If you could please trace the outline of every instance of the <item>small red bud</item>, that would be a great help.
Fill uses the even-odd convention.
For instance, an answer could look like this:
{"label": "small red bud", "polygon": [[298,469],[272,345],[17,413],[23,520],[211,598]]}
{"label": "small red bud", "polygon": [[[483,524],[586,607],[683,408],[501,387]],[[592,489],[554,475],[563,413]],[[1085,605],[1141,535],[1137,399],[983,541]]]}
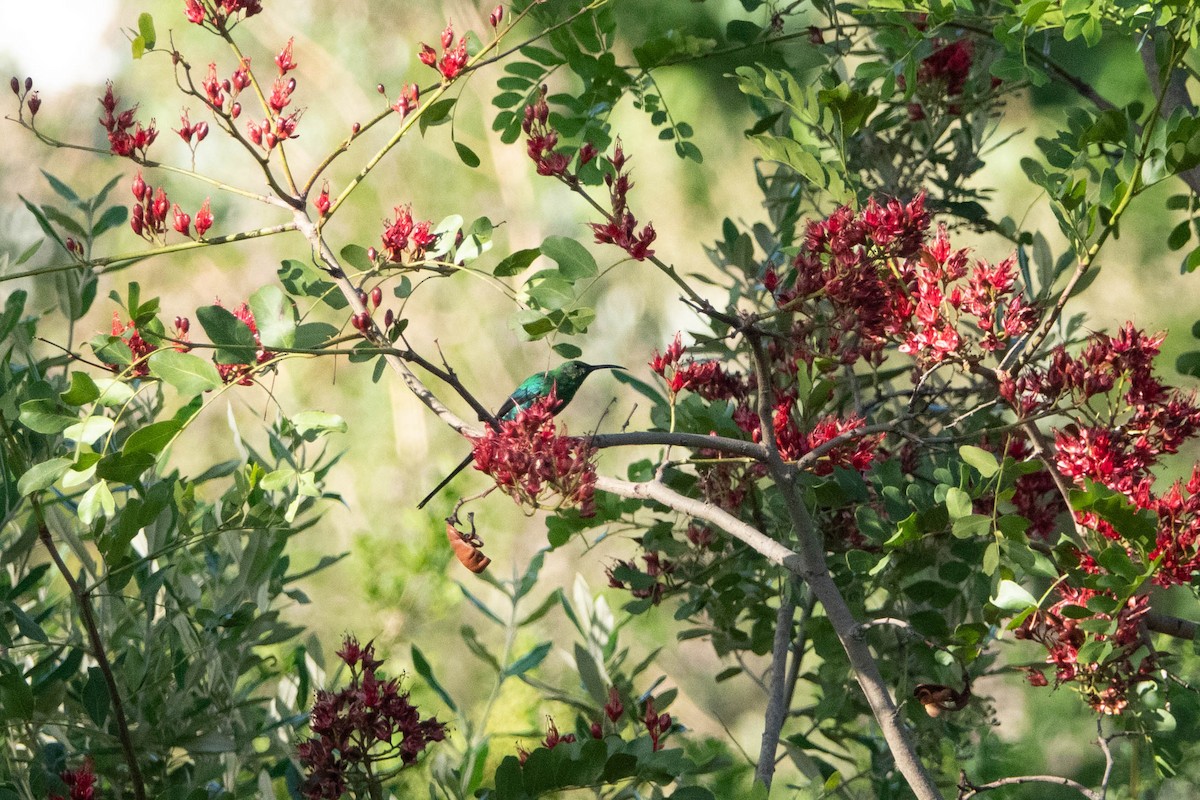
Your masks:
{"label": "small red bud", "polygon": [[393,310],[389,308],[385,313],[384,320],[384,326],[387,330],[391,328],[395,320],[395,318]]}
{"label": "small red bud", "polygon": [[295,91],[296,86],[296,82],[295,78],[290,78],[287,87],[287,91],[289,94]]}
{"label": "small red bud", "polygon": [[227,93],[231,92],[232,86],[230,80],[227,78],[222,81],[222,86],[223,90]]}
{"label": "small red bud", "polygon": [[68,251],[73,253],[76,247],[76,243],[74,239],[69,236],[65,241],[65,246]]}
{"label": "small red bud", "polygon": [[590,728],[590,732],[593,739],[603,739],[603,730],[599,722],[592,722]]}
{"label": "small red bud", "polygon": [[175,328],[178,329],[181,327],[182,317],[177,315],[174,319]]}
{"label": "small red bud", "polygon": [[375,247],[368,247],[367,254],[370,261],[375,262],[378,256],[378,253]]}
{"label": "small red bud", "polygon": [[448,25],[441,34],[441,44],[444,49],[451,47],[454,39],[454,34],[452,26]]}
{"label": "small red bud", "polygon": [[31,116],[36,115],[41,105],[41,101],[37,92],[35,92],[27,99],[27,103]]}
{"label": "small red bud", "polygon": [[234,102],[231,107],[230,112],[230,118],[235,119],[240,115],[241,111],[241,106],[239,102]]}
{"label": "small red bud", "polygon": [[177,323],[177,327],[181,332],[185,334],[189,332],[190,326],[190,321],[188,317],[182,317],[180,321]]}
{"label": "small red bud", "polygon": [[17,78],[13,76],[10,81],[10,86],[14,94],[19,94],[20,90],[20,84]]}
{"label": "small red bud", "polygon": [[197,144],[205,139],[209,130],[207,122],[201,121],[194,126],[195,136],[196,134]]}
{"label": "small red bud", "polygon": [[262,131],[257,124],[251,121],[252,122],[248,122],[247,128],[249,137],[254,144],[260,145],[262,141]]}
{"label": "small red bud", "polygon": [[264,137],[264,141],[266,146],[268,150],[273,149],[276,144],[278,140],[276,136],[273,132],[268,132]]}
{"label": "small red bud", "polygon": [[377,286],[370,292],[370,299],[373,307],[378,308],[382,301],[382,288]]}
{"label": "small red bud", "polygon": [[367,303],[367,295],[365,291],[361,289],[357,289],[357,293],[360,303],[365,306]]}
{"label": "small red bud", "polygon": [[191,218],[189,214],[184,213],[178,204],[173,204],[173,226],[176,231],[184,235],[189,235],[191,224]]}
{"label": "small red bud", "polygon": [[147,186],[143,179],[141,171],[139,170],[132,183],[131,189],[134,197],[139,201],[142,201],[146,194],[147,190]]}
{"label": "small red bud", "polygon": [[361,124],[357,122],[354,122],[351,127],[352,135],[358,135],[361,130]]}
{"label": "small red bud", "polygon": [[130,225],[135,235],[141,236],[143,232],[143,221],[142,214],[137,213],[141,211],[141,206],[134,207],[134,212],[130,220]]}
{"label": "small red bud", "polygon": [[498,5],[491,13],[489,16],[490,23],[493,28],[497,27],[502,20],[504,13],[504,9],[502,5]]}
{"label": "small red bud", "polygon": [[376,88],[377,92],[382,95],[387,93],[384,84],[378,83]]}
{"label": "small red bud", "polygon": [[26,77],[24,84],[24,88],[27,93],[31,89],[33,84],[31,77]]}

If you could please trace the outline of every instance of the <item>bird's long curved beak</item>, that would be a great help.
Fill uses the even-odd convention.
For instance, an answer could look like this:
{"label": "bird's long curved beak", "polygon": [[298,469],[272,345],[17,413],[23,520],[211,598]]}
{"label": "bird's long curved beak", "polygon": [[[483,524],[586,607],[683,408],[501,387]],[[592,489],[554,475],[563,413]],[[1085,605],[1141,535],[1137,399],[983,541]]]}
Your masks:
{"label": "bird's long curved beak", "polygon": [[608,364],[603,364],[599,365],[589,365],[589,372],[604,369],[613,369],[625,371],[629,371],[626,368],[620,365]]}

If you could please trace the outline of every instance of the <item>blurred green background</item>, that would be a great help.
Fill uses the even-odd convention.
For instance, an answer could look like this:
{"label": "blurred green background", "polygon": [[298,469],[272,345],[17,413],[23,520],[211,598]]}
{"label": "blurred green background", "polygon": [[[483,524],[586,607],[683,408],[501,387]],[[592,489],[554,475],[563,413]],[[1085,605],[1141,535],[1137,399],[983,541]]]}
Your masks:
{"label": "blurred green background", "polygon": [[[414,504],[467,449],[390,374],[372,384],[370,366],[322,359],[290,361],[260,387],[225,393],[190,431],[173,454],[179,468],[235,456],[233,426],[252,442],[277,410],[319,409],[342,415],[350,429],[337,443],[347,454],[331,477],[344,502],[300,540],[302,561],[346,551],[350,556],[306,583],[312,604],[293,608],[294,618],[311,628],[329,653],[346,631],[372,640],[397,669],[417,641],[455,696],[473,697],[473,665],[458,638],[460,624],[481,627],[482,616],[465,602],[457,581],[488,601],[490,590],[452,560],[441,522],[457,496],[484,489],[487,482],[470,469],[423,512]],[[98,147],[105,145],[96,99],[111,78],[123,105],[140,102],[139,119],[156,118],[161,134],[150,155],[186,167],[191,153],[173,132],[181,109],[167,56],[157,52],[133,62],[128,41],[140,11],[153,13],[161,41],[169,35],[200,77],[211,60],[227,75],[234,57],[184,19],[181,0],[47,0],[0,6],[0,75],[32,76],[43,102],[38,126],[60,139]],[[410,204],[417,219],[489,217],[498,227],[485,269],[513,250],[535,246],[551,234],[591,241],[586,205],[552,180],[538,179],[521,143],[506,146],[490,131],[496,67],[471,77],[456,110],[453,135],[481,156],[482,166],[470,170],[457,159],[445,125],[411,137],[394,150],[326,230],[336,250],[348,243],[374,246],[394,206]],[[287,146],[291,165],[302,175],[350,130],[395,98],[402,83],[430,79],[416,57],[421,41],[435,42],[448,19],[460,30],[485,31],[490,7],[466,2],[264,2],[265,12],[237,31],[255,65],[264,65],[294,35],[301,136]],[[683,271],[712,275],[702,245],[713,242],[725,217],[747,225],[763,218],[751,163],[755,151],[742,134],[752,118],[721,64],[699,62],[655,75],[675,117],[693,123],[704,164],[680,161],[639,111],[627,103],[615,110],[612,126],[633,158],[633,210],[658,230],[657,253]],[[440,351],[483,402],[498,404],[522,377],[556,360],[546,342],[524,343],[508,323],[514,306],[484,277],[429,281],[404,307],[411,345],[434,360]],[[1161,204],[1182,185],[1168,184],[1140,201],[1105,256],[1102,276],[1080,300],[1091,330],[1134,319],[1150,330],[1171,329],[1162,368],[1173,375],[1174,353],[1197,347],[1187,332],[1197,315],[1196,277],[1179,275],[1179,257],[1163,245],[1176,219]],[[281,258],[309,260],[307,244],[296,234],[156,259],[102,278],[97,302],[74,336],[76,343],[108,328],[115,305],[106,295],[135,279],[161,298],[166,321],[218,299],[231,307],[274,279]],[[648,381],[647,359],[678,330],[696,326],[670,282],[646,266],[627,262],[595,285],[596,324],[582,345],[587,361],[622,363]],[[51,151],[9,121],[0,142],[0,247],[15,257],[40,235],[17,195],[42,203],[54,199],[40,167],[90,195],[115,175],[125,176],[113,196],[127,202],[132,163],[71,150]],[[995,189],[989,209],[1061,243],[1052,215],[1016,165],[1074,98],[1050,89],[1011,97],[1003,127],[979,182]],[[747,680],[714,685],[711,677],[725,667],[704,642],[694,640],[666,647],[658,666],[681,691],[674,715],[695,730],[717,734],[727,727],[750,752],[757,752],[759,694]],[[494,495],[473,507],[496,572],[518,572],[546,542],[544,523]],[[742,9],[739,2],[619,2],[619,27],[636,43],[652,28],[715,32]],[[606,376],[592,378],[563,419],[572,432],[646,425],[635,394]],[[575,542],[549,555],[542,590],[573,585],[578,574],[597,592],[605,585],[604,566],[635,551],[627,532],[616,531],[593,547]],[[1137,56],[1116,48],[1097,53],[1075,50],[1057,54],[1119,104],[1146,90]],[[999,688],[1004,738],[1084,710],[1068,692],[1039,693],[1029,706],[1020,688]],[[285,211],[213,193],[214,235],[285,222]],[[257,190],[248,158],[225,144],[215,131],[197,150],[196,169]],[[527,687],[503,698],[496,722],[505,732],[538,728],[546,711]],[[327,175],[335,194],[390,132],[385,124],[354,144]],[[637,617],[625,639],[643,652],[670,640],[674,624],[666,612]],[[1029,753],[1026,765],[1061,773],[1097,756],[1084,743]],[[148,171],[145,178],[192,212],[211,191],[203,184]],[[0,285],[0,297],[20,286],[31,291],[35,310],[56,303],[53,277]],[[104,241],[101,254],[134,251],[143,243],[126,228]],[[993,262],[1009,253],[1003,242],[959,232]],[[625,454],[606,453],[601,468],[623,473]],[[595,251],[603,267],[618,260],[616,252]],[[465,418],[470,410],[440,391]],[[193,103],[192,122],[206,117]],[[612,593],[614,607],[628,598]]]}

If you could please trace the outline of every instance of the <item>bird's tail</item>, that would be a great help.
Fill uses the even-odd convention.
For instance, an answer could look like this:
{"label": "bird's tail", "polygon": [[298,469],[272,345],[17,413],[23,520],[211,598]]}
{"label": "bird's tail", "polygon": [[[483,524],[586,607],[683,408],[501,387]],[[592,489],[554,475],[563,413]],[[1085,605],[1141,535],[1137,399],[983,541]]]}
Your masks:
{"label": "bird's tail", "polygon": [[456,476],[471,463],[475,455],[471,453],[460,463],[436,486],[417,504],[417,508],[421,509],[434,497]]}

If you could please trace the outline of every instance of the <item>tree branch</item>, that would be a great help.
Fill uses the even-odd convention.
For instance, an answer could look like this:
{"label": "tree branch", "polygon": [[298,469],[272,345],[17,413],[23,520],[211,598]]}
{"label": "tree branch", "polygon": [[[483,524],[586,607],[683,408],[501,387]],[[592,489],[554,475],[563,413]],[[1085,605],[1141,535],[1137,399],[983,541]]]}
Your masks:
{"label": "tree branch", "polygon": [[1031,783],[1045,783],[1067,787],[1076,790],[1089,800],[1103,800],[1102,795],[1069,778],[1050,775],[1039,775],[1017,776],[999,779],[979,786],[971,784],[963,773],[960,779],[958,800],[968,800],[984,792],[1007,786]]}
{"label": "tree branch", "polygon": [[788,706],[787,668],[789,648],[796,607],[794,596],[797,581],[793,578],[782,581],[780,606],[777,613],[772,655],[769,689],[759,756],[755,773],[755,781],[760,782],[770,790],[776,766],[775,756],[778,746],[782,727],[787,718]]}

